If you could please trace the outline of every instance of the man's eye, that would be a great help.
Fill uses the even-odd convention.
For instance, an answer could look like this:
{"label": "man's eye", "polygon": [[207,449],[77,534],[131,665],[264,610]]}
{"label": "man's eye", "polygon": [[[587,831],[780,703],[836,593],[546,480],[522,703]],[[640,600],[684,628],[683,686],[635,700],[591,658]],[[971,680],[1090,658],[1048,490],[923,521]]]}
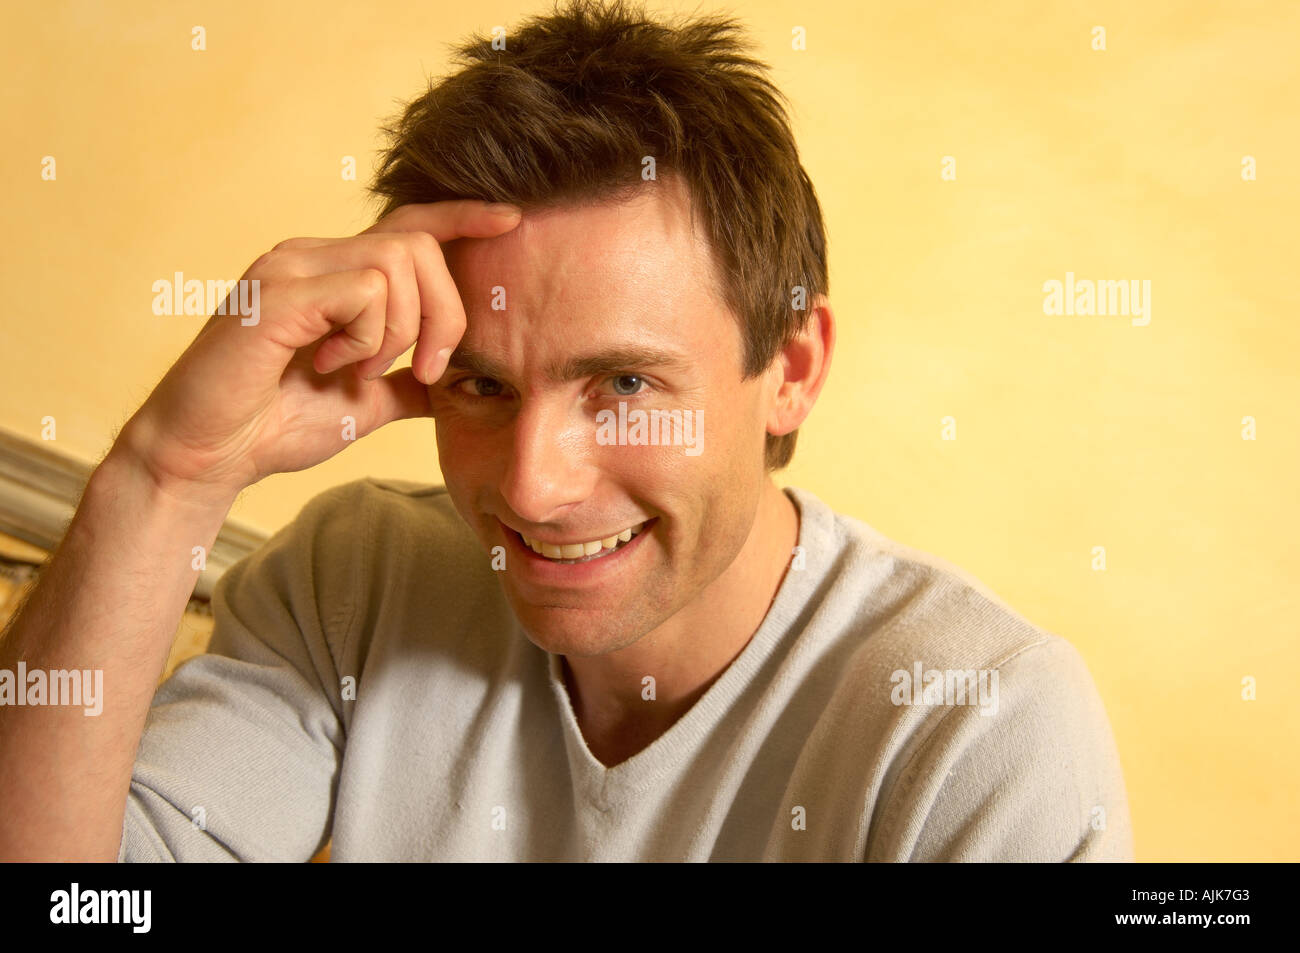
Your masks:
{"label": "man's eye", "polygon": [[502,390],[502,386],[500,382],[490,378],[479,377],[466,378],[455,385],[457,389],[469,396],[478,397],[488,397],[499,396]]}
{"label": "man's eye", "polygon": [[644,379],[637,375],[625,374],[610,378],[617,396],[632,396],[639,392],[645,383]]}

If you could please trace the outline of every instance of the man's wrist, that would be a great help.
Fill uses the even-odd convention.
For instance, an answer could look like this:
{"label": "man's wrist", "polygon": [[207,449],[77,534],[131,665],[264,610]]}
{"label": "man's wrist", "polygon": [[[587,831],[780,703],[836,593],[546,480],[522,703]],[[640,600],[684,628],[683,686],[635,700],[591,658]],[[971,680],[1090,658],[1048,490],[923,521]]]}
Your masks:
{"label": "man's wrist", "polygon": [[177,480],[159,472],[128,442],[120,438],[92,474],[84,498],[106,497],[120,501],[131,499],[151,515],[166,515],[188,523],[214,524],[214,531],[219,529],[239,493],[237,489],[190,481]]}
{"label": "man's wrist", "polygon": [[100,482],[112,485],[116,490],[129,492],[167,510],[190,511],[196,514],[209,514],[219,511],[221,520],[228,513],[241,489],[198,480],[183,480],[170,475],[153,465],[141,445],[132,420],[125,426],[110,450],[92,476],[92,481],[98,478]]}

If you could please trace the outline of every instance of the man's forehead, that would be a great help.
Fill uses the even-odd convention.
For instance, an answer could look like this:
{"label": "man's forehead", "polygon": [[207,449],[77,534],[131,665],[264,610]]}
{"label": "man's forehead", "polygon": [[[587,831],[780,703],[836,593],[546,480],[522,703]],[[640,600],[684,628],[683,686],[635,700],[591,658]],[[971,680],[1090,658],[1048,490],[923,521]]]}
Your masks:
{"label": "man's forehead", "polygon": [[646,189],[627,199],[551,206],[526,213],[515,229],[491,239],[460,239],[443,248],[448,268],[470,297],[486,298],[486,292],[498,287],[497,298],[516,294],[538,301],[603,301],[615,297],[665,303],[687,298],[720,297],[715,266],[697,219],[692,225],[690,206],[681,187],[665,187],[648,182]]}

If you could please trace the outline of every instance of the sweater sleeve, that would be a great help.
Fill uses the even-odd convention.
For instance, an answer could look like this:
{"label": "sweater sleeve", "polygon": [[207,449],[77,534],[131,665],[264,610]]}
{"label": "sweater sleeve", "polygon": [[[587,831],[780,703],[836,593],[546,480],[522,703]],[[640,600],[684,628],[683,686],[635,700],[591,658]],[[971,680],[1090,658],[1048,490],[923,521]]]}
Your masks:
{"label": "sweater sleeve", "polygon": [[1016,862],[1133,861],[1130,815],[1118,752],[1100,696],[1081,656],[1068,641],[1053,635],[996,665],[999,676],[996,712],[983,713],[976,706],[953,706],[943,710],[937,725],[904,768],[888,805],[894,843],[910,846],[910,855],[898,858],[926,862]]}
{"label": "sweater sleeve", "polygon": [[356,616],[357,541],[351,538],[355,483],[314,497],[294,521],[222,575],[212,594],[214,625],[208,652],[181,665],[157,690],[146,719],[127,800],[118,861],[307,861],[328,841],[345,734],[336,648],[345,645]]}

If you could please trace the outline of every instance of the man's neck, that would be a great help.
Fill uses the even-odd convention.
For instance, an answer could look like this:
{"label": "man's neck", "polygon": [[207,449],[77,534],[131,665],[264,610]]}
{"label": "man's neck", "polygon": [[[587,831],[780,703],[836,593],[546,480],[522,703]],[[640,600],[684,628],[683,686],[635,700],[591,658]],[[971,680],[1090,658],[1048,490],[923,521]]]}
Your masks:
{"label": "man's neck", "polygon": [[[799,532],[799,514],[794,504],[781,489],[768,479],[749,536],[733,563],[691,603],[666,623],[624,649],[601,656],[563,658],[564,679],[582,735],[593,755],[607,767],[623,762],[650,745],[690,709],[743,650],[764,620],[787,570]],[[654,699],[647,699],[643,678],[654,677]]]}

